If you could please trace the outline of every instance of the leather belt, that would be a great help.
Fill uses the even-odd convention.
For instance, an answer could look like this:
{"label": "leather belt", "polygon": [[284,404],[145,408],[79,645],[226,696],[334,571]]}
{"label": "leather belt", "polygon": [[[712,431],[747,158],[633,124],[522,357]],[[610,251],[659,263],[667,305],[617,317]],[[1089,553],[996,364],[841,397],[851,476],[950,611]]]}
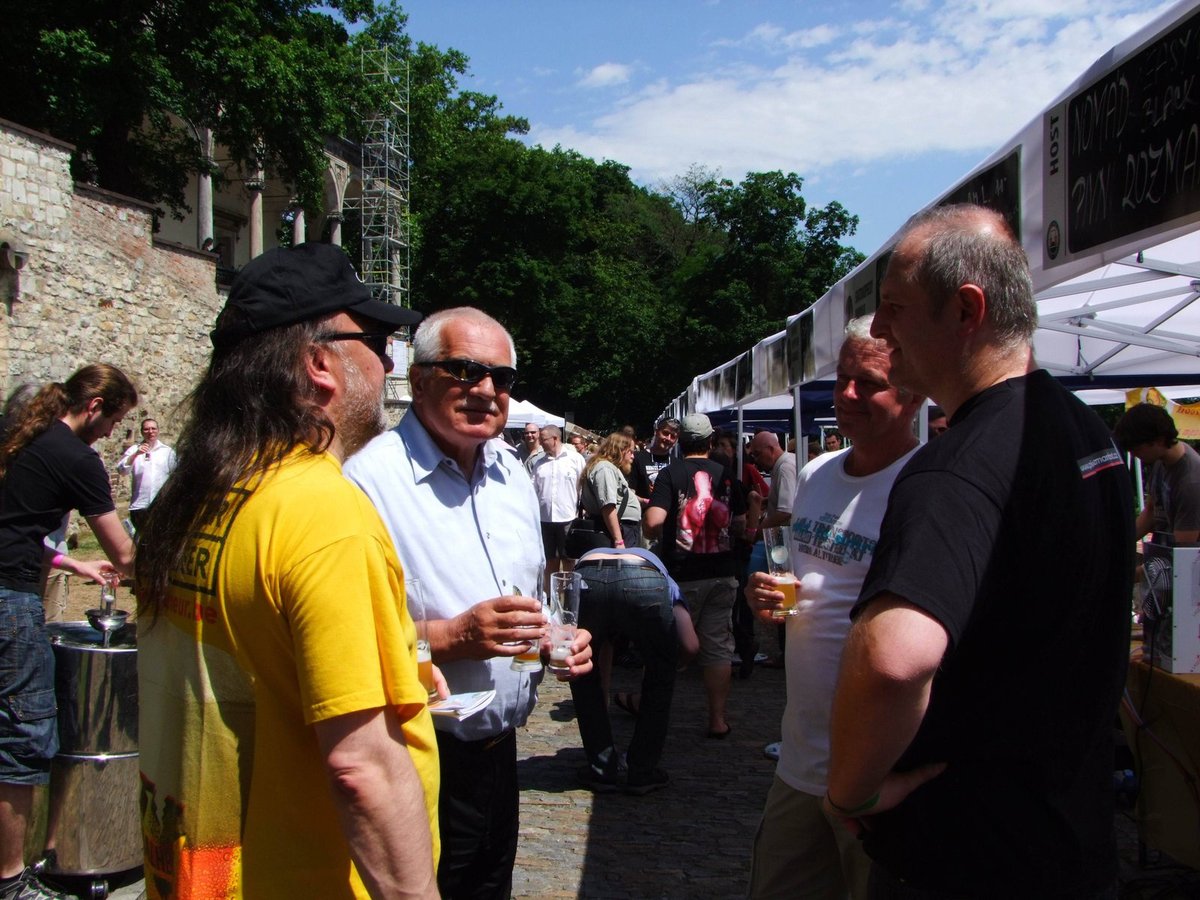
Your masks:
{"label": "leather belt", "polygon": [[515,729],[507,729],[499,734],[492,736],[471,741],[459,738],[447,732],[437,731],[438,736],[442,738],[449,738],[462,748],[472,752],[488,752],[508,739],[515,736]]}
{"label": "leather belt", "polygon": [[659,571],[656,566],[646,561],[604,557],[593,557],[576,562],[576,569],[587,567],[598,568],[632,568]]}

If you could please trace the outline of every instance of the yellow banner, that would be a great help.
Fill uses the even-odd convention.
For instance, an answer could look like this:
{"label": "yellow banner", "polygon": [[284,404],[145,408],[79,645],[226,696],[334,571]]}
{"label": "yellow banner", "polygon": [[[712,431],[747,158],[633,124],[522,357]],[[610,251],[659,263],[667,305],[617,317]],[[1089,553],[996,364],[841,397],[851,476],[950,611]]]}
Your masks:
{"label": "yellow banner", "polygon": [[1155,387],[1130,390],[1126,392],[1126,409],[1140,403],[1151,403],[1165,408],[1172,417],[1181,439],[1192,440],[1200,440],[1200,403],[1180,404],[1166,397]]}

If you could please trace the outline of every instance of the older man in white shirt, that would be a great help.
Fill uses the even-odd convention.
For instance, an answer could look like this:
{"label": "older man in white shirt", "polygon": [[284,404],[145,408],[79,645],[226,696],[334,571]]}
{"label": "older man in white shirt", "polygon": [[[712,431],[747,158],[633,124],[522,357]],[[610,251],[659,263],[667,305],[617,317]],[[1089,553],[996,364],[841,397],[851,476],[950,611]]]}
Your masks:
{"label": "older man in white shirt", "polygon": [[[535,594],[544,564],[538,537],[537,498],[514,452],[498,437],[506,421],[511,388],[516,378],[515,350],[506,329],[480,310],[467,307],[440,311],[428,317],[415,335],[410,379],[414,405],[398,427],[374,439],[344,467],[347,476],[362,487],[382,515],[403,565],[414,617],[425,619],[433,657],[454,693],[496,689],[496,698],[487,708],[465,720],[435,719],[442,775],[439,814],[442,849],[437,881],[444,897],[509,898],[519,830],[519,803],[515,730],[524,724],[535,704],[541,672],[514,671],[511,659],[545,634],[545,620]],[[591,671],[590,634],[581,629],[568,662],[572,677]],[[420,579],[422,606],[412,590],[411,579]]]}

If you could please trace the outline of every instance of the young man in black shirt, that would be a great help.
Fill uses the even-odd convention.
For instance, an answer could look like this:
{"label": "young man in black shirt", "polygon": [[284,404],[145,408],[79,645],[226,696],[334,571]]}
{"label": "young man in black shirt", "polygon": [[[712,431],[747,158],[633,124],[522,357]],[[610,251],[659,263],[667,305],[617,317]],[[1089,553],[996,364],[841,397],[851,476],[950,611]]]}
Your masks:
{"label": "young man in black shirt", "polygon": [[[46,889],[24,865],[25,829],[31,810],[34,785],[48,783],[50,763],[58,748],[55,714],[54,657],[46,632],[40,591],[43,567],[48,564],[99,580],[112,572],[132,574],[133,547],[116,514],[106,469],[90,444],[109,435],[138,397],[127,377],[113,366],[98,364],[82,368],[64,383],[52,383],[41,389],[7,428],[0,451],[0,658],[5,662],[0,668],[0,900],[45,900],[64,896]],[[72,508],[84,515],[113,566],[72,561],[44,546],[44,538],[57,529]]]}
{"label": "young man in black shirt", "polygon": [[649,504],[652,494],[655,480],[659,472],[671,462],[672,454],[679,437],[680,421],[674,418],[665,416],[656,421],[654,434],[646,449],[636,451],[628,480],[632,489],[644,508]]}

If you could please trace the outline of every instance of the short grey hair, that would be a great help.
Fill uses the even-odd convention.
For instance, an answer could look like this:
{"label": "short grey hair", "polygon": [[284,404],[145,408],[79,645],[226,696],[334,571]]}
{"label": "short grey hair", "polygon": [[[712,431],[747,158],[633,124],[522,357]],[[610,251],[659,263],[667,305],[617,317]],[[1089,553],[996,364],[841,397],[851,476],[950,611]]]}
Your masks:
{"label": "short grey hair", "polygon": [[543,425],[540,430],[541,433],[546,433],[553,437],[559,438],[561,441],[561,430],[558,426],[551,424]]}
{"label": "short grey hair", "polygon": [[871,327],[874,316],[874,312],[851,319],[846,325],[844,331],[845,341],[871,342],[878,340],[871,333]]}
{"label": "short grey hair", "polygon": [[[843,346],[850,343],[864,344],[886,355],[890,352],[885,339],[874,337],[871,333],[871,327],[874,317],[874,312],[850,320],[845,326]],[[912,391],[898,386],[892,385],[896,389],[898,397],[902,402],[906,402],[915,395]],[[840,432],[832,431],[834,433],[841,437]]]}
{"label": "short grey hair", "polygon": [[510,334],[501,323],[483,311],[473,307],[458,307],[438,311],[425,318],[417,330],[413,340],[413,364],[434,362],[442,358],[445,351],[444,329],[450,322],[463,321],[482,326],[497,329],[503,333],[509,348],[511,365],[516,367],[516,356],[515,345]]}
{"label": "short grey hair", "polygon": [[910,219],[902,231],[898,245],[918,231],[921,242],[915,251],[908,277],[930,296],[933,315],[938,315],[948,299],[964,284],[974,284],[982,289],[987,300],[986,317],[1002,345],[1011,348],[1030,342],[1037,326],[1037,310],[1028,262],[1024,250],[1001,214],[985,207],[971,204],[954,204],[927,210]]}

